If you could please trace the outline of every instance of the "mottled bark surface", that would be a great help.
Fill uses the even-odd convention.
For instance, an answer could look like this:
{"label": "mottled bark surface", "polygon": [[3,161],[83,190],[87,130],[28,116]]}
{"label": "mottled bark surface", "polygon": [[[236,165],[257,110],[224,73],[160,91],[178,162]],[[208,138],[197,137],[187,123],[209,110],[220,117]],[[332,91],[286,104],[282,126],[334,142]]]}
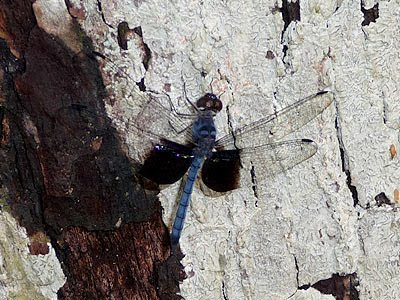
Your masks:
{"label": "mottled bark surface", "polygon": [[[0,294],[0,299],[56,299],[56,292],[63,299],[157,298],[164,299],[174,298],[180,273],[176,258],[169,256],[168,233],[161,219],[160,205],[154,194],[144,192],[136,175],[137,165],[131,160],[145,158],[146,141],[132,131],[132,117],[151,95],[167,95],[178,110],[185,113],[186,96],[192,101],[211,91],[220,97],[224,108],[216,117],[217,129],[221,137],[319,91],[330,90],[335,94],[334,103],[314,120],[286,138],[306,138],[318,143],[318,151],[312,158],[285,172],[271,178],[259,174],[257,167],[240,175],[241,188],[225,195],[213,195],[196,183],[181,242],[187,279],[180,285],[180,294],[187,299],[336,299],[400,299],[398,279],[400,275],[399,155],[400,101],[398,2],[392,1],[274,1],[189,1],[72,0],[1,1],[0,17],[2,80],[0,115],[1,120],[0,253]],[[164,223],[172,225],[181,182],[163,188],[160,198]],[[93,49],[108,58],[100,63],[101,77],[97,63],[86,55]],[[144,114],[145,125],[154,125],[161,119],[155,114]],[[16,219],[29,231],[29,243],[23,228],[16,226]],[[104,117],[105,109],[113,122]],[[63,267],[56,260],[54,248]]]}
{"label": "mottled bark surface", "polygon": [[[82,51],[74,53],[60,40],[48,34],[36,26],[30,1],[6,1],[0,4],[2,40],[1,46],[3,74],[1,105],[2,118],[1,147],[1,182],[10,192],[8,201],[13,214],[27,230],[31,237],[41,232],[48,236],[62,263],[67,282],[59,292],[59,299],[174,299],[178,290],[178,280],[181,275],[177,261],[169,257],[169,233],[161,219],[161,208],[155,194],[144,190],[135,174],[137,166],[126,157],[110,120],[104,117],[104,87],[95,61],[89,58],[91,43],[76,23],[71,37],[78,42]],[[33,254],[46,253],[46,247],[35,239],[30,248]],[[71,104],[78,104],[96,113],[90,115],[84,114],[75,107],[71,108]]]}

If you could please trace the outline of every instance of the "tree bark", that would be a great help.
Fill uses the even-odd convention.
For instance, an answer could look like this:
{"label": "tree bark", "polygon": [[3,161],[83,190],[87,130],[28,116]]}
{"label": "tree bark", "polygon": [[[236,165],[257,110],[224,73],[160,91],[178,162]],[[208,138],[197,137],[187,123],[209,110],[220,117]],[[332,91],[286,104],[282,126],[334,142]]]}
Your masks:
{"label": "tree bark", "polygon": [[[161,218],[161,208],[155,193],[145,191],[139,183],[134,171],[136,167],[121,150],[121,143],[109,119],[104,117],[104,87],[98,69],[97,63],[85,53],[93,46],[75,19],[68,14],[67,6],[63,5],[64,14],[58,14],[57,19],[44,10],[52,7],[38,2],[33,4],[28,1],[12,1],[1,5],[4,42],[1,49],[3,70],[2,93],[2,186],[6,192],[5,198],[10,212],[26,230],[29,238],[29,254],[34,255],[46,255],[54,264],[54,260],[49,253],[49,246],[55,249],[65,277],[55,265],[52,271],[59,270],[54,279],[60,289],[57,293],[59,299],[177,299],[178,281],[181,277],[178,260],[168,268],[169,248],[169,233]],[[30,291],[10,284],[10,289],[2,292],[10,299],[30,298]],[[99,113],[85,118],[69,107],[77,103]],[[42,297],[39,286],[35,287],[27,278],[26,283]],[[28,277],[40,271],[25,268]],[[11,287],[18,290],[17,297]]]}
{"label": "tree bark", "polygon": [[[1,190],[3,209],[1,216],[3,237],[1,255],[5,264],[0,294],[8,299],[36,298],[85,299],[179,299],[178,292],[187,299],[399,299],[398,269],[400,249],[398,239],[399,171],[399,73],[398,3],[394,1],[252,1],[159,1],[69,0],[64,1],[4,1],[0,4],[2,84],[1,111]],[[334,103],[317,118],[287,138],[311,138],[320,146],[315,156],[290,170],[264,181],[264,175],[241,174],[241,188],[225,195],[209,194],[200,183],[196,185],[181,242],[187,279],[182,282],[181,257],[170,256],[169,233],[177,206],[181,181],[160,191],[146,188],[137,175],[144,141],[131,132],[128,121],[147,94],[168,96],[175,106],[184,111],[185,96],[194,101],[208,91],[219,95],[225,108],[215,119],[221,136],[321,90],[331,90],[335,96]],[[107,58],[99,62],[93,58],[93,50]],[[42,273],[34,266],[43,254]],[[23,277],[20,285],[11,279]]]}

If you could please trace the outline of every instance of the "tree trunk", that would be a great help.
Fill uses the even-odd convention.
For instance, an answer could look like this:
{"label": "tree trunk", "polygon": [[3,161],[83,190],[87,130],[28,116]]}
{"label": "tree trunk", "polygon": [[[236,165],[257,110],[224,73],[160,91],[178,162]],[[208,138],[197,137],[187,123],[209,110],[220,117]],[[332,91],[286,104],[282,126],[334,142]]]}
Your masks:
{"label": "tree trunk", "polygon": [[[1,202],[1,257],[3,261],[0,296],[6,299],[178,299],[187,299],[399,299],[399,218],[396,212],[399,201],[399,119],[399,8],[396,2],[314,1],[281,2],[189,1],[43,1],[3,1],[0,5],[2,82],[0,106]],[[195,187],[181,241],[187,279],[182,272],[179,252],[171,254],[169,235],[181,190],[181,181],[159,190],[136,175],[144,156],[145,141],[132,130],[130,120],[150,95],[169,98],[179,111],[185,112],[186,97],[194,101],[208,91],[220,96],[225,109],[215,118],[220,137],[321,90],[334,92],[334,103],[317,118],[285,139],[310,138],[318,144],[318,152],[310,159],[281,174],[265,179],[263,174],[241,172],[241,188],[226,194],[211,194],[199,182]],[[154,115],[143,121],[143,126],[154,125],[159,116]]]}
{"label": "tree trunk", "polygon": [[[96,62],[84,53],[91,47],[91,41],[80,27],[77,19],[68,14],[68,7],[63,3],[37,2],[33,4],[16,1],[2,5],[4,35],[7,39],[2,44],[2,64],[4,68],[2,90],[2,182],[4,201],[10,207],[3,213],[5,232],[12,222],[9,212],[25,228],[29,239],[19,250],[23,251],[15,258],[16,249],[7,249],[2,255],[7,267],[4,271],[6,284],[2,292],[7,299],[28,299],[55,298],[56,291],[59,299],[177,299],[178,281],[181,277],[178,260],[169,266],[169,237],[167,229],[161,220],[161,208],[155,192],[146,192],[139,183],[134,172],[136,167],[122,150],[121,142],[109,119],[94,115],[84,118],[75,110],[70,109],[71,105],[78,103],[89,109],[96,109],[105,115],[104,98],[106,94]],[[29,263],[37,261],[31,257],[45,255],[45,259],[40,265],[53,264],[43,269]],[[16,241],[5,240],[7,247],[23,238],[22,230],[18,237],[11,226],[11,231]],[[24,274],[22,284],[16,284],[17,274]],[[19,273],[13,269],[21,265]],[[37,280],[34,276],[42,276],[43,280]],[[55,260],[53,247],[59,261]]]}

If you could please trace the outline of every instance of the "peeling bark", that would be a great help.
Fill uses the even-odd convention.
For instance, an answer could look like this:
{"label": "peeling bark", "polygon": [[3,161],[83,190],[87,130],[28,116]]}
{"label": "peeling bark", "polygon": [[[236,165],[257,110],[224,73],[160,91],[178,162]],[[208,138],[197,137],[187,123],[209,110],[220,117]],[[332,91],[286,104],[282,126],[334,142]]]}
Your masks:
{"label": "peeling bark", "polygon": [[323,280],[321,280],[313,285],[312,287],[320,291],[324,294],[330,294],[334,296],[338,300],[359,300],[359,294],[356,288],[358,284],[357,274],[350,274],[342,276],[337,274],[333,274],[331,278]]}

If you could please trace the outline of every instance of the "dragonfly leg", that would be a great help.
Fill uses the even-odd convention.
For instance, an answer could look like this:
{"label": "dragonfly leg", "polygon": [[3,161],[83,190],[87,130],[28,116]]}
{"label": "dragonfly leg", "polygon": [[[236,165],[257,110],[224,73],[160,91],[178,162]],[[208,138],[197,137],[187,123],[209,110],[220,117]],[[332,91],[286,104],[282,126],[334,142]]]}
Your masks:
{"label": "dragonfly leg", "polygon": [[[178,112],[172,101],[170,97],[167,93],[164,92],[164,95],[168,98],[170,107],[173,112],[178,116],[183,117],[190,117],[192,118],[198,116],[198,114],[196,113],[189,113],[189,114]],[[198,108],[196,107],[195,107],[196,109]]]}
{"label": "dragonfly leg", "polygon": [[199,113],[199,110],[195,104],[187,97],[186,88],[186,84],[183,79],[182,77],[183,85],[183,90],[185,99],[191,106],[192,107],[195,109],[197,114]]}

